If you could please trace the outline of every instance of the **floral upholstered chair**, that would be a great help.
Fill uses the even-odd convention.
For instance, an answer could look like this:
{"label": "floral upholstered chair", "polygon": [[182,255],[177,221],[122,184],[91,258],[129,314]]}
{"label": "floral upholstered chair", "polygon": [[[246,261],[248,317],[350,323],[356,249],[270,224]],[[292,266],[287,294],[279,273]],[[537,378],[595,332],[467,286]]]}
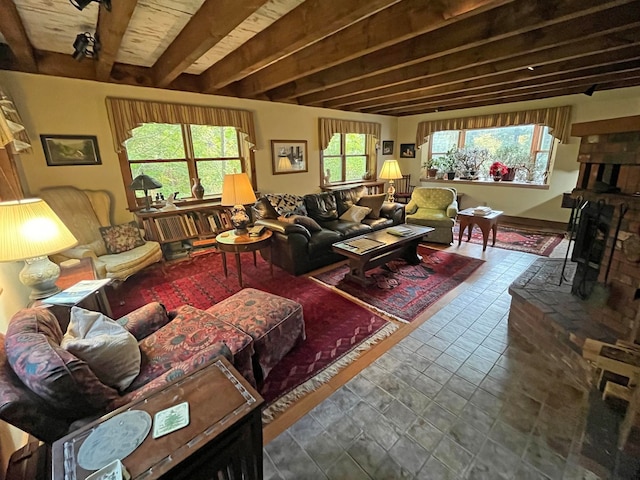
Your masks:
{"label": "floral upholstered chair", "polygon": [[406,206],[405,213],[406,223],[419,225],[436,228],[435,230],[426,237],[429,242],[449,244],[453,243],[453,229],[458,211],[457,196],[456,190],[452,188],[441,188],[417,187],[413,190],[410,202]]}

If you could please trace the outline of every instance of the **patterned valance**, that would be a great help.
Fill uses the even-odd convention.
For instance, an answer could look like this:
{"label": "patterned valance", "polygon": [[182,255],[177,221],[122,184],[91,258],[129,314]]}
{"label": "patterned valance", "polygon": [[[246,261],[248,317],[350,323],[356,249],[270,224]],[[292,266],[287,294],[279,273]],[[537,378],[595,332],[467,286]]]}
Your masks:
{"label": "patterned valance", "polygon": [[28,136],[20,116],[15,105],[0,85],[0,148],[4,148],[7,144],[12,144],[16,152],[31,152],[30,140]]}
{"label": "patterned valance", "polygon": [[245,139],[252,147],[256,145],[256,137],[253,119],[253,113],[249,111],[214,107],[177,104],[118,98],[106,98],[106,104],[114,140],[114,147],[117,152],[121,152],[124,141],[132,136],[131,130],[145,123],[186,124],[221,126],[232,126],[245,135]]}
{"label": "patterned valance", "polygon": [[381,136],[381,124],[379,123],[355,121],[327,118],[319,118],[320,138],[320,150],[326,149],[335,133],[355,133],[371,135],[379,140]]}
{"label": "patterned valance", "polygon": [[492,114],[487,115],[420,122],[417,127],[416,142],[417,147],[424,144],[432,133],[440,131],[475,129],[535,124],[541,124],[549,127],[549,133],[563,143],[568,143],[570,134],[570,124],[571,106],[549,108],[515,112]]}

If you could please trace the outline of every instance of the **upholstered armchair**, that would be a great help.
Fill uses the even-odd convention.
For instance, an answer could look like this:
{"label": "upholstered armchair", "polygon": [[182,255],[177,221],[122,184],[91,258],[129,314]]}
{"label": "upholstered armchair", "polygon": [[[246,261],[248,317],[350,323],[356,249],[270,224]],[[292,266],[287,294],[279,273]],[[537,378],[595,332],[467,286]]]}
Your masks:
{"label": "upholstered armchair", "polygon": [[457,191],[453,188],[446,188],[416,187],[412,193],[411,199],[405,210],[406,219],[406,223],[422,225],[435,228],[435,230],[427,236],[428,241],[436,243],[451,244],[453,241],[453,228],[458,211],[457,196]]}
{"label": "upholstered armchair", "polygon": [[140,270],[162,259],[162,252],[159,243],[152,241],[145,241],[135,223],[113,226],[111,220],[111,198],[109,192],[101,190],[97,191],[81,190],[71,186],[45,188],[38,195],[46,201],[78,240],[77,246],[50,257],[54,262],[59,263],[66,260],[87,257],[93,257],[98,278],[111,278],[117,281],[123,281]]}

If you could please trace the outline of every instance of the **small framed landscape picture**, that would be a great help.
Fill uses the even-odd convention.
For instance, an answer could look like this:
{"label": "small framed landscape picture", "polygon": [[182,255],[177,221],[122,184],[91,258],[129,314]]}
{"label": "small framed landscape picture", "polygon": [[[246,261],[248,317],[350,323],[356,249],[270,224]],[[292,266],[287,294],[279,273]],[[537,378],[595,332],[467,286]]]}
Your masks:
{"label": "small framed landscape picture", "polygon": [[387,140],[382,142],[382,154],[385,155],[392,155],[394,150],[394,141],[391,141]]}
{"label": "small framed landscape picture", "polygon": [[400,155],[401,158],[415,158],[415,144],[401,144]]}
{"label": "small framed landscape picture", "polygon": [[308,171],[307,146],[307,141],[271,140],[272,156],[272,170],[274,175],[279,174],[299,173]]}
{"label": "small framed landscape picture", "polygon": [[102,163],[99,152],[97,140],[97,136],[63,135],[40,135],[47,165],[52,166],[85,165],[98,165]]}

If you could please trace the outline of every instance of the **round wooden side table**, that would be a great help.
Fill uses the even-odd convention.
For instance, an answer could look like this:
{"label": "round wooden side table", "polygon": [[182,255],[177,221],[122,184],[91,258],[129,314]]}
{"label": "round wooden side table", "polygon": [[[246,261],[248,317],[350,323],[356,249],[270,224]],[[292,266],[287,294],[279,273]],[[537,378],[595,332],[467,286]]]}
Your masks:
{"label": "round wooden side table", "polygon": [[[225,277],[228,277],[226,257],[226,253],[233,253],[235,256],[240,287],[243,287],[242,273],[240,257],[240,253],[249,252],[253,253],[254,266],[257,266],[256,256],[256,252],[265,248],[271,248],[271,243],[272,231],[265,229],[260,236],[254,237],[248,234],[236,235],[233,230],[221,233],[216,236],[217,247],[222,254],[223,268]],[[273,265],[271,261],[271,252],[269,252],[269,262],[271,275],[273,278]]]}

